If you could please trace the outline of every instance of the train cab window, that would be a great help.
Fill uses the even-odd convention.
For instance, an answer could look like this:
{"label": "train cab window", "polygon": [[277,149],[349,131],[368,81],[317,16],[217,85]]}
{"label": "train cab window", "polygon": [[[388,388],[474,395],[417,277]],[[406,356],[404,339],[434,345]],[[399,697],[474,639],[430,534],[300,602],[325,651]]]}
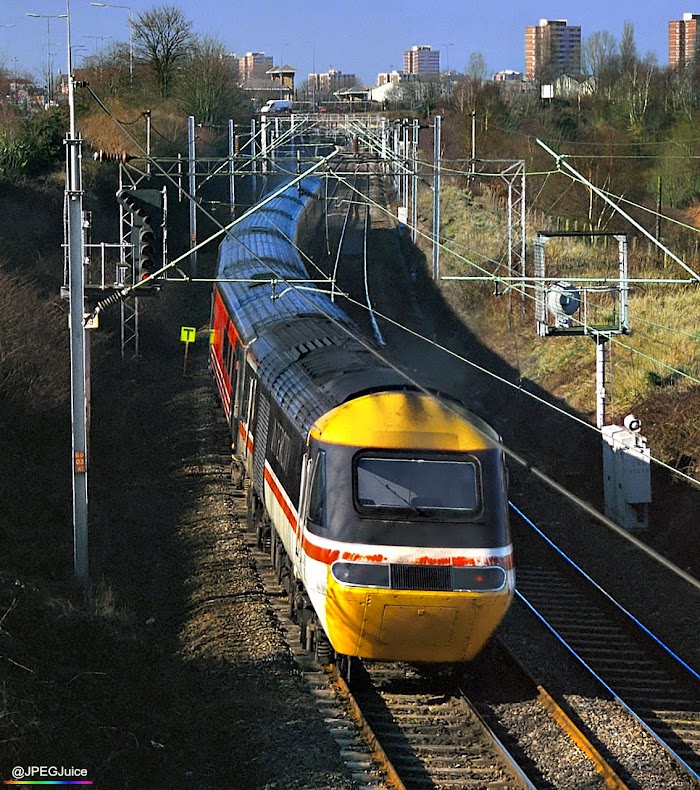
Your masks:
{"label": "train cab window", "polygon": [[326,494],[326,461],[325,452],[320,451],[317,457],[313,473],[309,500],[308,515],[308,519],[315,524],[319,526],[325,526]]}
{"label": "train cab window", "polygon": [[471,460],[384,457],[364,455],[357,458],[355,466],[356,502],[359,511],[369,514],[379,511],[388,511],[415,516],[456,518],[476,512],[481,506],[480,500],[477,463]]}

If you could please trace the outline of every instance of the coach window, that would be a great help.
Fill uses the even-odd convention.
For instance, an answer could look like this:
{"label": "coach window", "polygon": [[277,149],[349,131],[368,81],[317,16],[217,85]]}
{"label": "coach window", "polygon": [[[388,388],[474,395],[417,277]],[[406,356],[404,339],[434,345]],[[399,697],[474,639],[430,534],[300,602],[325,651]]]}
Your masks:
{"label": "coach window", "polygon": [[326,507],[325,503],[326,481],[326,459],[324,451],[320,451],[317,457],[312,479],[309,502],[308,520],[321,527],[325,526],[325,513]]}
{"label": "coach window", "polygon": [[232,378],[232,369],[233,347],[227,334],[224,333],[222,356],[226,373],[229,380]]}

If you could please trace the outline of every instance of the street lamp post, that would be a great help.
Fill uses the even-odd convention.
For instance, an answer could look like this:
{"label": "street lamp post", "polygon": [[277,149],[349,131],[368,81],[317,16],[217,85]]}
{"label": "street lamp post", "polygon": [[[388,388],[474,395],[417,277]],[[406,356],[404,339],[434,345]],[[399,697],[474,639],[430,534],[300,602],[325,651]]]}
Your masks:
{"label": "street lamp post", "polygon": [[283,65],[284,63],[283,58],[284,48],[290,45],[288,43],[284,43],[281,47],[280,52],[280,65],[279,69],[280,83],[280,89],[279,98],[283,100],[283,93],[284,89],[283,80]]}
{"label": "street lamp post", "polygon": [[312,71],[313,75],[312,88],[312,96],[311,109],[312,113],[316,113],[316,91],[317,79],[315,59],[315,42],[313,39],[311,42],[307,42],[312,44]]}
{"label": "street lamp post", "polygon": [[50,46],[50,19],[63,19],[67,18],[67,14],[53,15],[48,15],[28,12],[26,15],[33,18],[45,18],[47,21],[47,96],[48,100],[47,105],[50,106],[52,99],[52,70]]}
{"label": "street lamp post", "polygon": [[[81,36],[84,38],[94,39],[95,41],[94,54],[93,52],[94,62],[92,65],[96,73],[99,62],[99,73],[102,78],[103,70],[102,57],[98,58],[99,49],[101,41],[112,38],[112,36],[86,35]],[[76,50],[76,47],[72,48]]]}
{"label": "street lamp post", "polygon": [[129,66],[130,82],[133,82],[133,22],[132,11],[129,6],[96,2],[91,2],[90,5],[95,7],[106,8],[120,8],[128,11],[129,27]]}
{"label": "street lamp post", "polygon": [[451,42],[445,44],[446,52],[446,93],[448,104],[449,104],[451,97],[451,78],[449,60],[449,48],[455,44]]}
{"label": "street lamp post", "polygon": [[82,35],[83,38],[94,39],[95,43],[94,55],[97,56],[99,49],[100,45],[101,44],[97,43],[107,39],[113,38],[111,35],[104,36],[94,35]]}

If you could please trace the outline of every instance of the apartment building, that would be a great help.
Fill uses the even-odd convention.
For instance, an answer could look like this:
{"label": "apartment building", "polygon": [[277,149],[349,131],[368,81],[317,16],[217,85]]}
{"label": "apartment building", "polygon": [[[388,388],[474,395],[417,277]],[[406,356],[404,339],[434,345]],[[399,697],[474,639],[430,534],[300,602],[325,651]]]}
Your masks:
{"label": "apartment building", "polygon": [[331,95],[339,90],[353,87],[359,82],[355,74],[344,74],[339,70],[330,68],[326,73],[312,73],[308,75],[308,81],[309,89],[315,89],[317,96]]}
{"label": "apartment building", "polygon": [[256,78],[264,78],[266,74],[273,66],[273,57],[265,55],[263,52],[249,52],[237,58],[239,79],[239,83],[243,83]]}
{"label": "apartment building", "polygon": [[419,46],[413,46],[411,49],[404,52],[404,73],[415,75],[438,75],[440,72],[440,54],[439,50],[433,50],[430,45],[423,45]]}
{"label": "apartment building", "polygon": [[700,14],[684,13],[682,20],[674,20],[669,22],[669,66],[673,69],[682,69],[692,66],[695,62],[700,44],[699,26],[700,20]]}
{"label": "apartment building", "polygon": [[562,75],[578,75],[581,71],[581,26],[569,26],[566,19],[551,20],[541,19],[538,25],[525,27],[525,79],[551,81]]}

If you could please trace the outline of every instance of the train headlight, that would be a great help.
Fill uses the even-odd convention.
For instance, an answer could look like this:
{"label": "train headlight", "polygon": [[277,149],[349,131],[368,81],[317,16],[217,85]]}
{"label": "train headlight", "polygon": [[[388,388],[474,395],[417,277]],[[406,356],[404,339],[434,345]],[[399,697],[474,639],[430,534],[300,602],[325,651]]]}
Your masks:
{"label": "train headlight", "polygon": [[499,566],[488,566],[486,567],[451,567],[451,575],[452,589],[458,591],[496,591],[502,589],[506,583],[506,574],[503,568]]}
{"label": "train headlight", "polygon": [[335,579],[342,584],[365,587],[373,587],[390,588],[390,572],[389,565],[377,563],[336,562],[331,565],[331,571]]}

